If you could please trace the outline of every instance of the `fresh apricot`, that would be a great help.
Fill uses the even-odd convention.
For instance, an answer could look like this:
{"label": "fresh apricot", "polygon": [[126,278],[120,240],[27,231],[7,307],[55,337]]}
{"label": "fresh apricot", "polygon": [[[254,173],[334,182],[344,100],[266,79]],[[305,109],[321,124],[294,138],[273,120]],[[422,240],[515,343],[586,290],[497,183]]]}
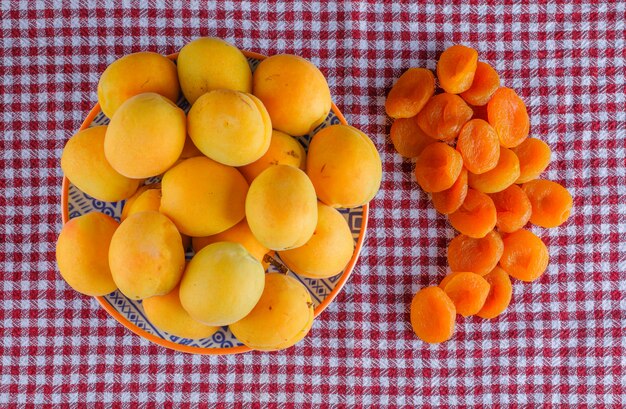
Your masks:
{"label": "fresh apricot", "polygon": [[194,104],[199,97],[208,92],[217,89],[230,89],[250,93],[252,84],[252,73],[246,58],[238,48],[224,40],[213,37],[202,37],[188,43],[180,50],[177,60],[177,71],[183,93],[190,104]]}
{"label": "fresh apricot", "polygon": [[410,308],[410,319],[413,330],[419,339],[429,343],[440,343],[450,339],[453,335],[456,317],[456,311],[453,302],[441,288],[433,286],[424,288],[418,291],[413,298]]}
{"label": "fresh apricot", "polygon": [[503,239],[504,251],[499,263],[502,268],[511,276],[522,281],[530,282],[535,280],[540,277],[547,268],[549,257],[547,248],[541,239],[531,232],[525,229],[521,229],[506,235]]}
{"label": "fresh apricot", "polygon": [[468,189],[466,197],[462,205],[454,212],[448,215],[449,221],[452,226],[461,233],[474,238],[481,238],[487,235],[495,227],[496,221],[496,209],[494,204],[490,197],[485,194],[473,189]]}
{"label": "fresh apricot", "polygon": [[519,96],[511,88],[501,87],[494,94],[487,104],[488,118],[489,122],[493,127],[498,135],[500,142],[503,147],[510,148],[517,146],[523,142],[527,137],[529,132],[529,119],[525,104]]}
{"label": "fresh apricot", "polygon": [[437,64],[437,77],[442,88],[447,92],[453,94],[458,94],[468,90],[471,86],[477,69],[478,55],[477,51],[471,48],[461,45],[453,45],[445,50],[441,55]]}
{"label": "fresh apricot", "polygon": [[361,206],[372,200],[379,190],[382,177],[382,166],[379,154],[373,142],[367,135],[356,128],[345,125],[339,124],[326,127],[316,133],[309,146],[307,157],[306,172],[314,186],[319,199],[328,205],[337,208],[352,208]]}
{"label": "fresh apricot", "polygon": [[480,61],[477,64],[476,69],[471,87],[459,95],[469,104],[477,106],[483,106],[488,103],[494,93],[500,86],[500,79],[498,74],[495,69],[488,64]]}
{"label": "fresh apricot", "polygon": [[468,183],[470,187],[485,193],[492,193],[501,191],[512,185],[519,176],[520,172],[519,161],[517,157],[512,150],[503,147],[499,147],[500,152],[497,164],[494,168],[486,172],[479,174],[470,173],[468,176]]}
{"label": "fresh apricot", "polygon": [[433,74],[430,70],[423,68],[410,68],[401,75],[393,86],[388,95],[385,104],[385,108],[388,115],[393,118],[409,118],[417,115],[424,106],[430,97],[434,94],[435,86],[435,79]]}
{"label": "fresh apricot", "polygon": [[440,192],[433,192],[431,197],[433,205],[437,211],[443,214],[449,214],[456,211],[463,203],[467,194],[468,188],[468,173],[466,169],[462,168],[461,172],[452,186],[449,188]]}
{"label": "fresh apricot", "polygon": [[457,95],[446,93],[441,93],[430,98],[424,107],[417,115],[417,122],[421,129],[429,136],[435,139],[447,141],[454,139],[458,134],[464,124],[472,118],[473,112],[471,108]]}
{"label": "fresh apricot", "polygon": [[470,271],[482,276],[490,272],[498,263],[503,252],[503,244],[502,239],[497,232],[492,231],[482,238],[474,238],[461,234],[450,241],[447,254],[448,263],[452,271]]}
{"label": "fresh apricot", "polygon": [[180,234],[173,222],[159,212],[153,211],[146,211],[132,214],[122,222],[112,236],[108,256],[112,277],[122,293],[129,298],[139,300],[157,295],[163,295],[169,293],[179,282],[185,266],[185,257]]}
{"label": "fresh apricot", "polygon": [[512,148],[512,150],[518,158],[520,163],[520,175],[514,183],[524,183],[537,178],[546,169],[550,162],[551,152],[550,147],[542,140],[535,138],[529,138],[516,147]]}
{"label": "fresh apricot", "polygon": [[473,174],[481,174],[491,170],[497,166],[500,152],[499,140],[495,131],[486,121],[479,119],[472,119],[462,127],[457,140],[456,149],[462,154],[464,166]]}
{"label": "fresh apricot", "polygon": [[526,194],[531,204],[532,210],[530,217],[530,222],[536,225],[547,228],[557,227],[562,224],[569,218],[573,203],[572,197],[568,190],[556,182],[540,179],[536,179],[523,184],[522,189]]}
{"label": "fresh apricot", "polygon": [[269,57],[260,62],[253,75],[253,94],[260,99],[268,111],[273,127],[290,135],[298,136],[308,134],[326,119],[332,104],[330,90],[323,74],[316,66],[306,59],[293,55],[282,54]]}
{"label": "fresh apricot", "polygon": [[128,99],[141,93],[152,92],[160,94],[174,103],[176,103],[180,93],[180,89],[176,66],[173,61],[162,55],[152,52],[137,52],[122,57],[110,64],[102,74],[99,81],[97,89],[98,101],[103,112],[110,119],[120,106]]}
{"label": "fresh apricot", "polygon": [[425,147],[437,141],[424,133],[417,123],[416,117],[411,118],[404,118],[396,119],[393,123],[390,130],[390,137],[396,151],[401,155],[408,158],[418,157]]}
{"label": "fresh apricot", "polygon": [[245,178],[250,183],[264,170],[268,167],[274,165],[282,164],[294,166],[299,168],[305,171],[306,159],[306,154],[303,147],[297,139],[280,131],[273,130],[271,136],[269,147],[265,154],[256,161],[244,166],[238,168]]}
{"label": "fresh apricot", "polygon": [[429,145],[424,149],[416,161],[415,174],[417,181],[424,191],[429,192],[440,192],[449,188],[453,185],[459,176],[463,167],[463,161],[460,153],[445,143],[438,142]]}
{"label": "fresh apricot", "polygon": [[483,277],[478,274],[471,272],[462,272],[451,277],[443,289],[448,296],[452,301],[455,307],[457,313],[465,317],[476,314],[482,308],[489,293],[490,285]]}
{"label": "fresh apricot", "polygon": [[108,255],[111,239],[119,224],[111,217],[99,212],[91,212],[86,214],[73,218],[64,225],[59,235],[56,247],[56,259],[60,274],[67,283],[75,290],[83,294],[91,296],[100,296],[110,293],[118,287],[113,280],[109,264]]}
{"label": "fresh apricot", "polygon": [[481,310],[476,313],[477,316],[486,319],[494,318],[501,314],[509,306],[512,296],[512,286],[509,274],[499,267],[495,267],[494,269],[483,277],[490,285],[489,293]]}
{"label": "fresh apricot", "polygon": [[106,159],[104,151],[104,143],[107,126],[95,126],[78,132],[68,140],[63,150],[61,158],[61,167],[66,177],[83,192],[101,201],[115,202],[132,196],[139,186],[139,180],[126,177],[117,172]]}
{"label": "fresh apricot", "polygon": [[510,233],[523,227],[529,220],[531,216],[531,204],[525,192],[518,185],[512,185],[502,191],[498,192],[489,195],[495,204],[497,216],[496,226],[500,232]]}

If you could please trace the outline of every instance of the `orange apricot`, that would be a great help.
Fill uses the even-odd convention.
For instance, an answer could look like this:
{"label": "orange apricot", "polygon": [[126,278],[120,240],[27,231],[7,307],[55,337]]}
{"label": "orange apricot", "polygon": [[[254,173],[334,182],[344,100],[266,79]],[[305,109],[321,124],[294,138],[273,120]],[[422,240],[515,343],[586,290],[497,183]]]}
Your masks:
{"label": "orange apricot", "polygon": [[472,85],[477,68],[478,54],[476,50],[462,45],[453,45],[445,50],[441,55],[437,64],[437,74],[441,87],[447,92],[453,94],[458,94],[468,90]]}
{"label": "orange apricot", "polygon": [[478,274],[471,272],[462,272],[451,277],[445,286],[444,290],[455,306],[456,312],[465,317],[473,315],[481,310],[489,293],[490,285],[483,277]]}
{"label": "orange apricot", "polygon": [[429,136],[435,139],[447,141],[455,138],[458,134],[465,123],[472,118],[473,112],[471,108],[457,95],[446,93],[441,93],[430,98],[424,107],[417,115],[417,122],[421,129]]}
{"label": "orange apricot", "polygon": [[523,184],[522,189],[526,194],[531,204],[532,210],[530,217],[530,222],[536,225],[547,228],[556,227],[562,224],[569,218],[573,204],[573,200],[569,191],[558,183],[552,181],[540,179],[536,179]]}
{"label": "orange apricot", "polygon": [[390,137],[396,151],[401,155],[408,158],[413,158],[418,156],[426,146],[437,141],[430,137],[423,132],[417,123],[416,117],[404,118],[396,119],[393,123],[390,130]]}
{"label": "orange apricot", "polygon": [[509,306],[512,296],[512,285],[508,273],[499,267],[495,267],[493,270],[483,277],[488,282],[490,286],[489,292],[482,308],[476,315],[482,318],[487,319],[495,318],[503,312]]}
{"label": "orange apricot", "polygon": [[457,210],[463,203],[467,194],[468,189],[468,185],[467,181],[468,177],[468,173],[466,169],[462,168],[461,172],[452,186],[449,188],[440,192],[432,192],[432,201],[434,206],[437,211],[443,214],[449,214]]}
{"label": "orange apricot", "polygon": [[474,174],[482,174],[495,168],[498,163],[500,153],[500,149],[498,137],[494,129],[486,121],[479,119],[471,119],[462,128],[458,136],[456,148],[462,155],[464,165],[468,170]]}
{"label": "orange apricot", "polygon": [[500,232],[510,233],[523,227],[529,220],[531,216],[531,204],[525,192],[518,185],[512,185],[502,191],[498,192],[489,195],[495,204],[497,216],[496,226]]}
{"label": "orange apricot", "polygon": [[451,338],[454,330],[456,315],[455,307],[452,301],[441,288],[434,286],[421,289],[417,292],[413,298],[410,308],[410,319],[413,330],[418,337],[422,340],[429,343],[441,343]]}
{"label": "orange apricot", "polygon": [[539,139],[535,138],[528,138],[518,146],[513,148],[512,149],[518,158],[520,163],[520,175],[514,183],[524,183],[537,178],[547,167],[550,162],[551,152],[550,148],[546,143]]}
{"label": "orange apricot", "polygon": [[504,147],[500,147],[500,152],[497,164],[494,168],[486,172],[479,174],[470,173],[468,176],[468,183],[470,187],[485,193],[492,193],[501,191],[512,185],[519,176],[520,172],[519,161],[517,157],[513,151]]}
{"label": "orange apricot", "polygon": [[393,118],[409,118],[415,116],[424,106],[430,97],[434,94],[435,86],[435,79],[433,74],[430,70],[423,68],[411,68],[402,74],[393,86],[388,95],[385,104],[385,108],[388,115]]}
{"label": "orange apricot", "polygon": [[447,257],[449,266],[452,271],[469,271],[483,276],[491,271],[498,263],[503,252],[503,241],[499,234],[494,231],[490,231],[484,238],[474,238],[461,234],[452,239],[448,246]]}
{"label": "orange apricot", "polygon": [[527,138],[529,131],[529,119],[525,104],[519,96],[511,88],[501,87],[493,94],[487,105],[488,121],[495,129],[500,141],[501,145],[507,148],[511,148],[519,145]]}
{"label": "orange apricot", "polygon": [[533,281],[540,277],[546,269],[548,264],[549,256],[547,248],[541,239],[531,232],[525,229],[520,229],[503,237],[504,251],[499,263],[502,268],[511,276],[519,280],[529,282]]}
{"label": "orange apricot", "polygon": [[427,145],[416,160],[415,175],[418,183],[425,192],[440,192],[449,188],[455,183],[463,167],[463,162],[460,153],[445,143],[439,142]]}
{"label": "orange apricot", "polygon": [[445,289],[445,287],[450,280],[456,275],[464,273],[463,271],[453,271],[446,275],[440,282],[438,286],[442,289]]}
{"label": "orange apricot", "polygon": [[490,197],[485,194],[470,188],[462,205],[454,212],[448,215],[449,221],[452,226],[461,233],[473,238],[481,238],[486,236],[495,227],[496,221],[496,209],[494,204]]}
{"label": "orange apricot", "polygon": [[480,61],[477,64],[475,73],[471,87],[459,95],[469,104],[479,106],[483,106],[488,103],[494,93],[500,86],[500,79],[498,74],[495,69],[488,64]]}

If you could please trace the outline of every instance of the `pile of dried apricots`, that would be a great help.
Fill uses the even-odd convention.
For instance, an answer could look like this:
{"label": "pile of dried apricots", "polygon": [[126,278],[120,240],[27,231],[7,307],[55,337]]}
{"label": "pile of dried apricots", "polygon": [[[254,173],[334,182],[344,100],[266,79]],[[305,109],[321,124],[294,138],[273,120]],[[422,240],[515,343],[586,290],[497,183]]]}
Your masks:
{"label": "pile of dried apricots", "polygon": [[572,197],[568,190],[556,182],[538,178],[550,163],[551,149],[541,139],[529,138],[529,119],[525,104],[513,89],[501,86],[498,73],[488,64],[478,60],[478,51],[465,46],[455,44],[444,51],[437,64],[437,79],[443,91],[435,95],[436,79],[430,70],[423,68],[411,68],[401,75],[388,94],[385,106],[387,114],[394,119],[390,134],[393,145],[401,156],[415,159],[415,178],[422,189],[431,194],[432,202],[437,211],[448,216],[449,223],[461,233],[449,242],[447,258],[451,272],[438,285],[421,289],[415,294],[410,309],[412,326],[418,338],[430,343],[439,343],[450,339],[453,333],[457,313],[465,317],[475,315],[487,319],[496,317],[508,307],[513,292],[510,277],[530,283],[540,277],[547,268],[549,256],[547,247],[534,233],[523,228],[528,222],[544,228],[558,227],[568,219],[572,206]]}

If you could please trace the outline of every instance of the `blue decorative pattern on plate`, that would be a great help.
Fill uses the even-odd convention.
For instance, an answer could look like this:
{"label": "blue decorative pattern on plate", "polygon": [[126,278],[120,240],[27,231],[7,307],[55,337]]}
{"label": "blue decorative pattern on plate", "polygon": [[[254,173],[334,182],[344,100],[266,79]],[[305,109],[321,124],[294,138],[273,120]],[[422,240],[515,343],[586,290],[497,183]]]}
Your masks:
{"label": "blue decorative pattern on plate", "polygon": [[[192,340],[178,337],[165,332],[152,325],[145,315],[141,301],[132,300],[123,295],[120,291],[116,291],[103,297],[121,316],[139,328],[162,339],[178,344],[192,347],[205,348],[228,348],[243,345],[234,336],[228,327],[224,327],[208,338]],[[68,198],[68,214],[70,219],[93,211],[98,211],[111,216],[119,221],[124,201],[113,203],[99,201],[84,193],[70,183]],[[312,279],[301,277],[290,271],[288,274],[293,276],[305,285],[311,294],[316,307],[326,299],[333,290],[343,272],[336,276],[325,279]],[[362,225],[363,213],[363,207],[352,209],[339,209],[348,222],[356,245]],[[332,110],[325,121],[317,127],[311,134],[298,137],[299,142],[308,150],[308,145],[313,135],[322,128],[342,122]],[[89,126],[108,125],[109,119],[100,111]],[[190,105],[182,96],[177,104],[188,113]],[[253,71],[258,64],[259,60],[247,58]],[[194,255],[192,251],[186,254],[189,259]],[[268,271],[277,271],[271,264]],[[159,179],[151,178],[148,182],[153,183]],[[279,258],[276,254],[275,258]]]}

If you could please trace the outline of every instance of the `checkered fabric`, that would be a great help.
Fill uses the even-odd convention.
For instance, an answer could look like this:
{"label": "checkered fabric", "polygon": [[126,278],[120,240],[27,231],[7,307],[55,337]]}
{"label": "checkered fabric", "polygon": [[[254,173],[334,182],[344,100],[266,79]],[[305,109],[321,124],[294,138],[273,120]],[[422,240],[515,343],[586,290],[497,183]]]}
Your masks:
{"label": "checkered fabric", "polygon": [[[141,7],[136,3],[81,1],[59,1],[1,1],[0,70],[0,407],[96,404],[134,407],[143,403],[194,408],[199,402],[249,407],[554,407],[624,407],[626,400],[626,225],[625,3],[553,1],[540,5],[520,5],[515,2],[424,5],[409,1],[255,3],[232,1],[174,1]],[[245,49],[268,54],[294,53],[313,60],[327,76],[335,101],[350,123],[371,135],[380,151],[384,170],[382,188],[372,205],[366,242],[356,269],[342,293],[315,322],[309,336],[294,348],[274,353],[253,352],[235,356],[193,356],[164,349],[134,335],[108,316],[95,300],[75,293],[62,281],[55,267],[54,245],[61,226],[60,199],[62,174],[58,163],[62,149],[95,102],[98,76],[114,59],[142,49],[172,54],[197,36],[220,36]],[[480,58],[495,66],[506,86],[513,87],[528,104],[532,135],[550,143],[554,156],[545,176],[565,185],[574,196],[573,216],[559,229],[532,229],[547,243],[551,257],[548,271],[535,283],[514,282],[513,302],[505,314],[492,321],[459,317],[453,340],[437,346],[419,342],[410,329],[408,309],[413,294],[421,287],[437,283],[446,272],[446,245],[455,234],[443,216],[437,214],[412,177],[412,162],[396,155],[388,137],[390,123],[382,106],[394,79],[410,66],[434,68],[439,52],[455,42],[479,49]]]}

